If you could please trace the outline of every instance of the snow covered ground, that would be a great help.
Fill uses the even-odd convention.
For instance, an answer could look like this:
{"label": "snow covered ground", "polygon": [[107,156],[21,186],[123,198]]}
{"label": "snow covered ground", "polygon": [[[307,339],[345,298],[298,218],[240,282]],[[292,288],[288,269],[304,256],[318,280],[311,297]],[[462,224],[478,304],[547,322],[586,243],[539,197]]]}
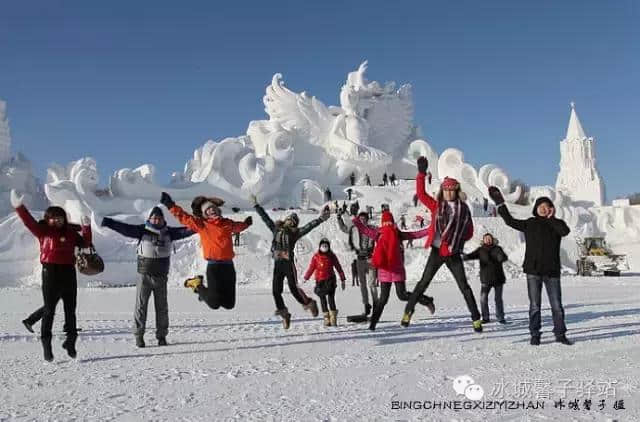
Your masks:
{"label": "snow covered ground", "polygon": [[[76,361],[69,359],[60,347],[61,339],[54,339],[55,363],[44,363],[37,335],[27,333],[19,321],[42,302],[38,289],[0,288],[0,420],[442,420],[499,421],[640,420],[639,319],[640,307],[639,276],[616,278],[582,278],[565,276],[562,283],[569,337],[577,342],[571,348],[552,342],[550,312],[543,298],[543,343],[539,348],[528,345],[527,314],[528,304],[524,279],[510,279],[505,289],[505,306],[510,325],[488,324],[482,334],[473,333],[464,302],[453,281],[435,280],[428,291],[435,296],[437,309],[433,317],[419,307],[413,326],[405,329],[398,324],[403,306],[392,298],[375,333],[368,331],[365,325],[345,323],[345,315],[360,312],[358,288],[349,287],[336,295],[340,314],[338,328],[323,328],[320,318],[311,319],[288,293],[284,295],[295,319],[287,332],[273,314],[274,305],[269,289],[241,285],[237,308],[231,311],[211,311],[186,289],[169,290],[171,327],[168,348],[156,348],[153,333],[154,312],[150,310],[146,349],[136,349],[131,331],[134,292],[132,288],[81,288],[78,300],[80,334]],[[396,409],[398,402],[419,402],[424,408],[459,399],[461,408],[476,403],[503,402],[502,410]],[[481,402],[471,401],[453,391],[453,379],[466,374],[486,391]],[[515,403],[544,402],[544,410],[504,409],[511,400]],[[53,330],[62,331],[61,306]],[[579,399],[580,411],[569,408],[573,399]],[[478,279],[470,278],[477,296],[479,289]],[[584,409],[584,401],[591,396],[591,410]],[[618,400],[623,400],[624,409],[613,409]],[[553,407],[563,396],[563,410]],[[412,283],[418,275],[412,270]]]}

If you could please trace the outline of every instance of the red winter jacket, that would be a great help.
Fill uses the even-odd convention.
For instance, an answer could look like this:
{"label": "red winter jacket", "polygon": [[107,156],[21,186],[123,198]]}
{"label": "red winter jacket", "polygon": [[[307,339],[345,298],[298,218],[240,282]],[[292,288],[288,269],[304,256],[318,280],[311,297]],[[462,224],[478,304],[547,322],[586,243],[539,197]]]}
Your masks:
{"label": "red winter jacket", "polygon": [[[40,223],[35,220],[24,205],[16,208],[16,212],[27,228],[38,239],[40,246],[40,262],[50,264],[75,265],[75,246],[88,247],[91,243],[91,230],[90,226],[80,226],[73,224],[68,224],[61,229],[57,229],[44,223]],[[82,236],[77,232],[82,231]]]}
{"label": "red winter jacket", "polygon": [[[425,192],[425,175],[419,172],[416,179],[416,193],[420,201],[427,207],[431,214],[431,221],[427,229],[428,231],[425,248],[430,248],[435,236],[436,223],[438,212],[438,201]],[[453,254],[449,249],[449,245],[443,240],[439,249],[440,256],[449,256]],[[471,220],[468,226],[467,231],[463,236],[463,240],[466,241],[472,238],[473,234],[473,224]]]}
{"label": "red winter jacket", "polygon": [[316,252],[311,261],[308,269],[303,278],[307,280],[315,273],[316,282],[326,281],[334,276],[333,268],[336,268],[342,281],[346,279],[342,268],[336,255],[332,252],[324,253]]}

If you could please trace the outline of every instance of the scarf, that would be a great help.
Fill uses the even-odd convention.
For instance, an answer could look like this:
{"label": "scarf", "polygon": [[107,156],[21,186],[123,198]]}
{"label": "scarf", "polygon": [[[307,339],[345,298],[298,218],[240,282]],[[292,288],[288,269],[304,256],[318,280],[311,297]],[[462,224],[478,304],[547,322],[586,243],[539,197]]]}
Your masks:
{"label": "scarf", "polygon": [[471,222],[471,216],[467,205],[458,199],[453,202],[453,206],[449,206],[445,200],[440,201],[438,205],[437,223],[436,230],[439,231],[442,241],[447,244],[451,252],[459,251],[462,247],[464,241],[463,236]]}

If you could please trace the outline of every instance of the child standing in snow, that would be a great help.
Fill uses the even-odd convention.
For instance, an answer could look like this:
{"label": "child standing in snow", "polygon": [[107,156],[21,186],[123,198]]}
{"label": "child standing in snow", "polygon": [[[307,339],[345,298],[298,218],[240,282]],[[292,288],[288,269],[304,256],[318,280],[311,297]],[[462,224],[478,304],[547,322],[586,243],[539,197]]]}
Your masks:
{"label": "child standing in snow", "polygon": [[337,270],[340,277],[342,290],[345,290],[345,275],[337,257],[330,248],[330,241],[326,238],[320,239],[319,250],[313,256],[308,269],[304,276],[305,283],[315,272],[316,284],[314,291],[319,298],[321,303],[321,307],[324,317],[324,326],[337,326],[337,310],[335,302],[335,294],[337,283],[334,268]]}
{"label": "child standing in snow", "polygon": [[284,328],[289,329],[291,315],[286,307],[282,296],[284,279],[287,279],[290,292],[299,303],[315,317],[319,314],[316,301],[308,297],[305,293],[297,284],[297,271],[295,265],[294,247],[297,241],[330,217],[330,210],[328,206],[324,207],[320,217],[313,220],[302,227],[298,227],[300,217],[295,213],[291,213],[282,221],[274,222],[258,203],[256,198],[253,194],[250,198],[256,211],[273,234],[272,247],[272,252],[274,263],[272,291],[276,306],[276,314],[282,318]]}
{"label": "child standing in snow", "polygon": [[[381,293],[379,298],[375,303],[369,329],[374,330],[388,301],[392,285],[395,285],[396,293],[400,301],[408,301],[411,293],[406,291],[406,274],[404,266],[404,255],[403,240],[416,239],[427,236],[427,229],[413,232],[399,230],[395,224],[391,211],[386,210],[382,213],[380,229],[366,225],[357,217],[352,218],[353,224],[361,234],[376,241],[372,257],[371,263],[377,270]],[[432,314],[435,310],[432,298],[421,294],[418,301],[429,309]]]}
{"label": "child standing in snow", "polygon": [[540,197],[536,199],[533,209],[533,217],[523,220],[513,218],[506,207],[502,194],[496,186],[490,186],[489,195],[496,205],[499,214],[508,226],[524,233],[525,239],[525,255],[523,265],[524,272],[527,276],[528,297],[530,302],[529,313],[530,345],[540,345],[541,312],[540,310],[542,286],[545,286],[552,312],[554,327],[553,331],[557,342],[567,345],[573,344],[565,335],[567,329],[564,320],[564,310],[562,306],[560,276],[560,246],[562,237],[566,236],[570,233],[570,229],[564,221],[555,217],[555,206],[549,197]]}
{"label": "child standing in snow", "polygon": [[185,281],[185,287],[192,288],[198,295],[200,299],[213,309],[217,309],[221,306],[226,309],[233,309],[236,301],[236,274],[232,259],[234,255],[232,241],[233,233],[244,231],[253,223],[250,215],[242,222],[235,221],[222,217],[220,207],[225,202],[218,198],[196,197],[192,202],[192,216],[176,204],[166,192],[162,192],[160,203],[166,206],[174,217],[182,224],[191,230],[199,234],[204,258],[208,261],[206,273],[207,287],[202,282],[204,277],[200,276]]}
{"label": "child standing in snow", "polygon": [[16,212],[28,230],[38,239],[40,246],[40,261],[42,265],[42,291],[44,302],[44,309],[42,313],[41,338],[45,361],[52,361],[54,357],[52,350],[52,328],[55,311],[58,301],[62,299],[64,307],[66,338],[62,345],[72,359],[77,355],[75,345],[77,337],[76,318],[77,283],[75,264],[75,247],[85,248],[91,245],[91,232],[90,221],[88,217],[82,217],[82,227],[68,223],[65,210],[57,206],[52,206],[46,209],[43,220],[36,221],[22,202],[24,198],[12,190],[10,196],[10,201]]}
{"label": "child standing in snow", "polygon": [[463,260],[480,260],[480,266],[481,293],[480,302],[483,323],[490,322],[488,299],[488,295],[491,289],[494,288],[496,318],[499,323],[506,324],[504,317],[504,309],[502,296],[503,286],[506,280],[503,268],[503,264],[508,258],[501,247],[497,245],[497,241],[489,232],[483,236],[482,245],[469,254],[463,254]]}
{"label": "child standing in snow", "polygon": [[474,331],[482,332],[482,323],[480,314],[471,288],[468,284],[461,255],[465,242],[473,236],[473,224],[470,211],[464,200],[466,196],[461,192],[460,185],[455,179],[446,177],[442,183],[436,200],[425,191],[425,181],[428,164],[426,157],[420,157],[417,161],[418,173],[416,180],[416,193],[420,201],[427,207],[431,214],[431,222],[427,229],[428,235],[425,248],[432,248],[422,276],[406,306],[401,325],[405,327],[409,325],[418,298],[428,287],[434,276],[442,265],[446,265],[454,277],[460,291],[463,295],[471,316]]}
{"label": "child standing in snow", "polygon": [[145,224],[134,225],[125,223],[106,217],[101,221],[101,226],[107,227],[126,237],[138,239],[137,256],[137,271],[141,276],[138,280],[136,288],[136,298],[134,314],[134,333],[137,347],[145,347],[144,336],[146,324],[148,304],[151,293],[153,293],[156,318],[156,336],[159,346],[167,346],[166,337],[168,333],[169,325],[167,290],[168,275],[170,267],[171,246],[173,242],[194,235],[193,231],[183,227],[169,227],[160,208],[155,206],[151,211]]}

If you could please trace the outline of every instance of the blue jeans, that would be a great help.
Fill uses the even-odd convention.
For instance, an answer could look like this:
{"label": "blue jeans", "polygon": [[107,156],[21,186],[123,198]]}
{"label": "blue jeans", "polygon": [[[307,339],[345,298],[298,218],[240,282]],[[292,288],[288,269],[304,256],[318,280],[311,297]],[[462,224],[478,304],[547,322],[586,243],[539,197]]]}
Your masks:
{"label": "blue jeans", "polygon": [[529,310],[529,328],[532,336],[539,336],[541,325],[541,301],[542,285],[544,284],[548,297],[552,312],[554,327],[553,332],[557,337],[565,334],[567,330],[564,320],[564,310],[562,304],[560,278],[527,274],[527,280],[528,294],[530,303]]}

